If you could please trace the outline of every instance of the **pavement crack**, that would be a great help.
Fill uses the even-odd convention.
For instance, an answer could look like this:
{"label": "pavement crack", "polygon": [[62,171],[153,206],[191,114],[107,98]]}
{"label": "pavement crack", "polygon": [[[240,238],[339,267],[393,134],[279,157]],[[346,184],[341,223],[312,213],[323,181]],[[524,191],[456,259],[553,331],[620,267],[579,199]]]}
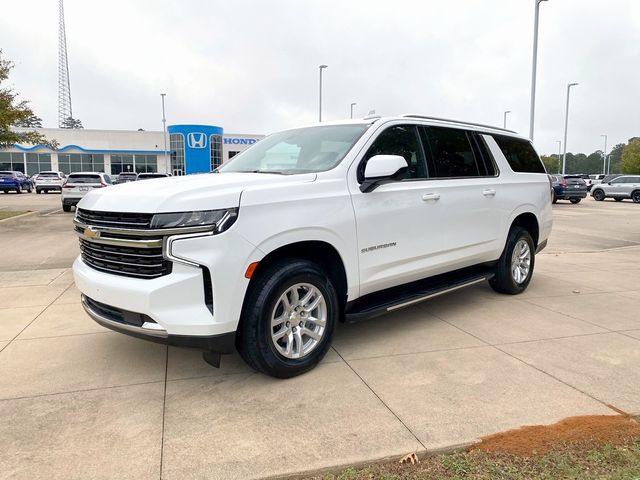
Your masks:
{"label": "pavement crack", "polygon": [[165,368],[164,386],[163,399],[162,416],[161,439],[160,459],[159,474],[159,479],[162,480],[163,466],[164,440],[165,436],[165,422],[166,400],[167,385],[168,371],[168,359],[169,347],[166,345]]}
{"label": "pavement crack", "polygon": [[336,353],[343,361],[348,367],[383,405],[400,423],[414,438],[418,443],[425,450],[423,451],[428,451],[427,447],[424,444],[413,431],[384,401],[375,391],[364,379],[352,366],[335,348],[331,347]]}

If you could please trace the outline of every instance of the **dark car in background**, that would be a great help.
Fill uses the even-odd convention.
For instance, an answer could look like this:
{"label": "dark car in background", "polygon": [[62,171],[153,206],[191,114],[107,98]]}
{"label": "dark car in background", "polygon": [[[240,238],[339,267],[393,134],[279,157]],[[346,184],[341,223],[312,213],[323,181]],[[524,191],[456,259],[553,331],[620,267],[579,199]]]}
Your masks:
{"label": "dark car in background", "polygon": [[119,184],[131,182],[139,180],[138,179],[138,173],[134,172],[121,172],[116,178],[114,182],[114,184]]}
{"label": "dark car in background", "polygon": [[33,186],[31,179],[23,173],[19,171],[0,171],[0,190],[6,193],[10,191],[14,191],[18,194],[21,194],[25,190],[30,193],[32,192]]}
{"label": "dark car in background", "polygon": [[147,173],[140,173],[138,176],[138,180],[145,180],[157,178],[163,178],[170,177],[171,175],[167,173],[149,172]]}
{"label": "dark car in background", "polygon": [[587,197],[587,185],[581,175],[551,175],[553,193],[552,202],[555,203],[559,200],[568,200],[572,203],[575,204],[579,203],[582,199]]}

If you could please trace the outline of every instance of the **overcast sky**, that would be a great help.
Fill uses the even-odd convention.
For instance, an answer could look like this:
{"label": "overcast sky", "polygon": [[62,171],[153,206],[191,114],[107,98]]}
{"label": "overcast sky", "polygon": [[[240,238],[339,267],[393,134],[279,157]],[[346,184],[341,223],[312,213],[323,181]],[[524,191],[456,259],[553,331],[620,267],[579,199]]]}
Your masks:
{"label": "overcast sky", "polygon": [[[373,110],[383,115],[417,112],[435,116],[502,125],[503,111],[509,110],[508,127],[528,136],[534,0],[357,0],[268,0],[256,1],[172,0],[65,0],[65,8],[73,114],[88,128],[161,130],[160,92],[167,92],[167,123],[202,123],[220,125],[229,133],[265,133],[318,120],[318,64],[325,64],[323,120],[348,118],[350,102],[356,102],[355,115],[362,116]],[[568,151],[589,153],[604,146],[601,134],[609,135],[609,147],[640,134],[640,0],[549,0],[540,5],[537,103],[534,142],[540,153],[554,153],[563,134],[566,83],[580,82],[572,88]],[[54,0],[13,0],[4,2],[0,19],[0,48],[16,65],[9,81],[49,127],[57,127],[57,68],[58,2]]]}

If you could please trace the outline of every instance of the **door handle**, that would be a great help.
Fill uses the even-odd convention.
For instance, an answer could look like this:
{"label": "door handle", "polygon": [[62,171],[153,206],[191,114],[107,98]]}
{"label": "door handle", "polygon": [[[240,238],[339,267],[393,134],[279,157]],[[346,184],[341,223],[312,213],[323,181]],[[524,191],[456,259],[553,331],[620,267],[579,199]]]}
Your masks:
{"label": "door handle", "polygon": [[427,193],[422,195],[422,200],[424,201],[435,200],[439,200],[440,196],[440,194],[438,193]]}
{"label": "door handle", "polygon": [[482,191],[483,195],[487,197],[491,197],[495,196],[496,192],[496,190],[494,189],[486,189]]}

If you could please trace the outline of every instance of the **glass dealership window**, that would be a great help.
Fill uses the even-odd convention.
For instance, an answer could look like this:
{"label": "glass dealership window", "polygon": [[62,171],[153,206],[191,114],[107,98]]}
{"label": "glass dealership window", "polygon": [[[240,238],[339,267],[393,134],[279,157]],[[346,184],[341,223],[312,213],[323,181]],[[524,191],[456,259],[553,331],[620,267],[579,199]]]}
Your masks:
{"label": "glass dealership window", "polygon": [[84,171],[89,172],[104,172],[104,154],[58,154],[59,170],[67,174]]}
{"label": "glass dealership window", "polygon": [[153,173],[157,172],[157,155],[141,154],[136,154],[134,158],[134,165],[136,173]]}
{"label": "glass dealership window", "polygon": [[44,171],[51,171],[51,154],[47,153],[27,153],[26,157],[27,175],[31,176]]}
{"label": "glass dealership window", "polygon": [[222,135],[210,135],[210,147],[211,169],[212,171],[221,165],[223,161],[222,152]]}
{"label": "glass dealership window", "polygon": [[134,172],[134,156],[131,154],[111,154],[111,175],[117,175],[123,172]]}
{"label": "glass dealership window", "polygon": [[25,173],[25,160],[24,153],[20,152],[0,152],[0,170],[21,171],[19,172]]}
{"label": "glass dealership window", "polygon": [[175,134],[170,134],[170,143],[171,167],[173,175],[180,175],[184,174],[185,167],[184,146],[184,136],[180,133]]}

